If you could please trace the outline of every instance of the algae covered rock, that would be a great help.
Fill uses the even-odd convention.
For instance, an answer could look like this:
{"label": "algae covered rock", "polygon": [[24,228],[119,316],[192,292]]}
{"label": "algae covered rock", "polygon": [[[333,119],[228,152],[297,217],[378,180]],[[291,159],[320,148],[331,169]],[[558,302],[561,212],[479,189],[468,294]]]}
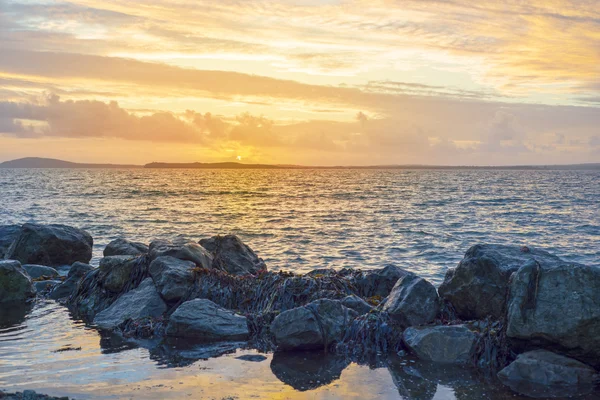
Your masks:
{"label": "algae covered rock", "polygon": [[345,272],[353,274],[352,279],[353,283],[358,290],[358,294],[365,298],[375,297],[384,298],[388,296],[399,279],[409,274],[409,272],[399,267],[393,265],[389,265],[383,268],[372,270],[357,271],[346,269]]}
{"label": "algae covered rock", "polygon": [[86,263],[91,260],[92,254],[93,239],[88,232],[70,226],[54,224],[48,225],[33,224],[27,223],[20,228],[19,233],[14,240],[6,254],[6,258],[17,260],[24,264],[37,264],[51,266],[70,265],[77,261]]}
{"label": "algae covered rock", "polygon": [[35,296],[36,292],[31,280],[29,276],[18,261],[14,260],[0,260],[0,303],[11,302],[23,302]]}
{"label": "algae covered rock", "polygon": [[211,301],[206,299],[195,299],[182,303],[170,317],[166,330],[167,335],[172,336],[194,338],[208,341],[215,340],[244,340],[248,338],[249,332],[246,317],[234,313],[217,305]]}
{"label": "algae covered rock", "polygon": [[484,319],[489,316],[499,320],[505,312],[506,300],[510,276],[524,264],[534,258],[543,265],[554,265],[561,260],[545,251],[526,247],[503,245],[481,244],[470,248],[456,268],[448,270],[443,283],[439,286],[439,293],[442,298],[450,302],[454,308],[458,317],[464,320]]}
{"label": "algae covered rock", "polygon": [[441,363],[464,364],[469,363],[475,348],[477,338],[476,334],[463,325],[456,325],[452,326],[412,327],[405,330],[403,334],[403,340],[407,347],[421,359],[425,361],[429,361]]}
{"label": "algae covered rock", "polygon": [[185,297],[193,286],[194,282],[194,278],[193,269],[197,266],[193,262],[182,260],[168,256],[161,256],[152,261],[149,267],[149,272],[154,281],[158,291],[163,299],[168,302],[175,302]]}
{"label": "algae covered rock", "polygon": [[211,269],[213,258],[211,254],[203,247],[196,243],[189,241],[179,241],[173,242],[161,240],[157,240],[150,243],[149,252],[150,260],[152,261],[159,257],[166,256],[170,256],[181,260],[190,261],[200,268]]}
{"label": "algae covered rock", "polygon": [[226,235],[224,236],[215,236],[211,238],[201,240],[200,245],[209,251],[213,257],[212,267],[235,275],[245,275],[249,274],[254,275],[268,270],[263,260],[257,256],[253,250],[245,244],[235,235]]}
{"label": "algae covered rock", "polygon": [[91,265],[80,262],[75,262],[71,267],[68,273],[66,280],[59,285],[55,286],[49,295],[50,298],[56,300],[67,298],[69,297],[77,290],[79,283],[86,274],[94,269]]}
{"label": "algae covered rock", "polygon": [[103,252],[104,257],[120,255],[126,255],[137,256],[143,254],[148,253],[149,249],[149,246],[143,243],[130,241],[126,239],[122,238],[117,238],[109,243],[105,248]]}
{"label": "algae covered rock", "polygon": [[342,305],[357,312],[360,315],[370,312],[373,308],[371,305],[361,298],[355,295],[349,295],[341,300]]}
{"label": "algae covered rock", "polygon": [[102,258],[100,261],[99,267],[104,276],[103,285],[106,289],[114,293],[120,293],[130,280],[131,275],[136,265],[136,257],[129,255],[118,255],[116,256],[110,256]]}
{"label": "algae covered rock", "polygon": [[405,327],[421,325],[432,322],[436,317],[440,309],[440,301],[435,287],[428,281],[414,274],[408,274],[398,280],[383,307],[383,311],[387,312],[392,318]]}

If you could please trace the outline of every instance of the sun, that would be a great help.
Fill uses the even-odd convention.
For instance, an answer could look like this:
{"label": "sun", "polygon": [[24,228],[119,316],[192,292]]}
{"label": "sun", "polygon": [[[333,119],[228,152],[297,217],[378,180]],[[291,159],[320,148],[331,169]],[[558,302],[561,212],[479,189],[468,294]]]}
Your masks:
{"label": "sun", "polygon": [[240,161],[242,160],[242,157],[238,155],[236,158],[239,162]]}

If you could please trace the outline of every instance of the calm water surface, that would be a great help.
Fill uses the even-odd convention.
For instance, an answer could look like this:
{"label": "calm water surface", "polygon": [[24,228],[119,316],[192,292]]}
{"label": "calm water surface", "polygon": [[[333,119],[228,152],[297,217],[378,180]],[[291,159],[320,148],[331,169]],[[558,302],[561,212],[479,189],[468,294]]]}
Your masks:
{"label": "calm water surface", "polygon": [[[4,170],[0,169],[0,224],[31,222],[68,224],[87,229],[95,239],[93,263],[97,263],[106,244],[119,235],[149,243],[151,239],[184,237],[196,240],[216,234],[235,233],[254,248],[271,269],[287,269],[303,272],[322,267],[378,268],[392,263],[410,269],[439,284],[447,268],[456,264],[470,245],[483,242],[541,246],[567,259],[592,265],[600,265],[600,172],[582,171],[433,171],[369,170]],[[465,370],[427,365],[413,359],[390,359],[386,365],[357,365],[336,357],[304,354],[293,356],[265,354],[218,345],[210,348],[182,343],[145,343],[134,345],[112,337],[101,337],[98,332],[71,318],[67,310],[52,301],[40,301],[30,309],[0,308],[0,389],[16,390],[33,389],[56,395],[69,395],[78,398],[220,398],[337,399],[519,399],[516,395]],[[599,400],[600,396],[592,395],[585,398]]]}

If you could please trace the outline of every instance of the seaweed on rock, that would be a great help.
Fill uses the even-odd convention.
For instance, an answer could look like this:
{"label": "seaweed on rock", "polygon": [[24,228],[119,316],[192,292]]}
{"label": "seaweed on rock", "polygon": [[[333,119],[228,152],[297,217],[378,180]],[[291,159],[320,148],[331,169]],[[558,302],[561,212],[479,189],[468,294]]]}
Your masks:
{"label": "seaweed on rock", "polygon": [[347,329],[343,342],[336,347],[336,351],[358,359],[391,352],[398,352],[402,346],[402,334],[403,330],[386,312],[374,311],[356,318]]}

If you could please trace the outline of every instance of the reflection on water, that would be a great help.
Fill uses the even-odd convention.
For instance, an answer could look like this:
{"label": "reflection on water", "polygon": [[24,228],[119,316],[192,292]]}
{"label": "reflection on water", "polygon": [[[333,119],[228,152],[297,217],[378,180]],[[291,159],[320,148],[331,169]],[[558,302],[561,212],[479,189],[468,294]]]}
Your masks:
{"label": "reflection on water", "polygon": [[[383,362],[369,366],[349,362],[344,357],[318,352],[303,352],[287,354],[260,354],[253,350],[242,349],[242,343],[199,344],[182,341],[141,341],[134,343],[114,335],[101,335],[80,322],[72,320],[67,310],[53,301],[41,300],[32,309],[4,308],[0,312],[0,389],[12,391],[30,389],[54,395],[68,395],[79,399],[96,398],[215,398],[340,399],[400,399],[423,400],[441,399],[458,400],[499,399],[522,399],[493,380],[486,382],[473,371],[453,366],[447,367],[395,356]],[[600,396],[590,395],[584,400],[599,400]]]}
{"label": "reflection on water", "polygon": [[346,267],[379,268],[389,264],[404,266],[439,285],[447,268],[456,264],[471,245],[482,242],[539,245],[572,261],[599,265],[600,247],[597,243],[600,232],[598,201],[600,194],[600,171],[447,171],[367,170],[78,170],[0,170],[1,197],[0,224],[32,222],[72,224],[87,229],[94,238],[94,264],[98,262],[104,246],[119,235],[146,242],[158,237],[171,239],[180,236],[196,239],[223,233],[235,233],[257,251],[271,269],[283,268],[303,272],[322,267]]}

